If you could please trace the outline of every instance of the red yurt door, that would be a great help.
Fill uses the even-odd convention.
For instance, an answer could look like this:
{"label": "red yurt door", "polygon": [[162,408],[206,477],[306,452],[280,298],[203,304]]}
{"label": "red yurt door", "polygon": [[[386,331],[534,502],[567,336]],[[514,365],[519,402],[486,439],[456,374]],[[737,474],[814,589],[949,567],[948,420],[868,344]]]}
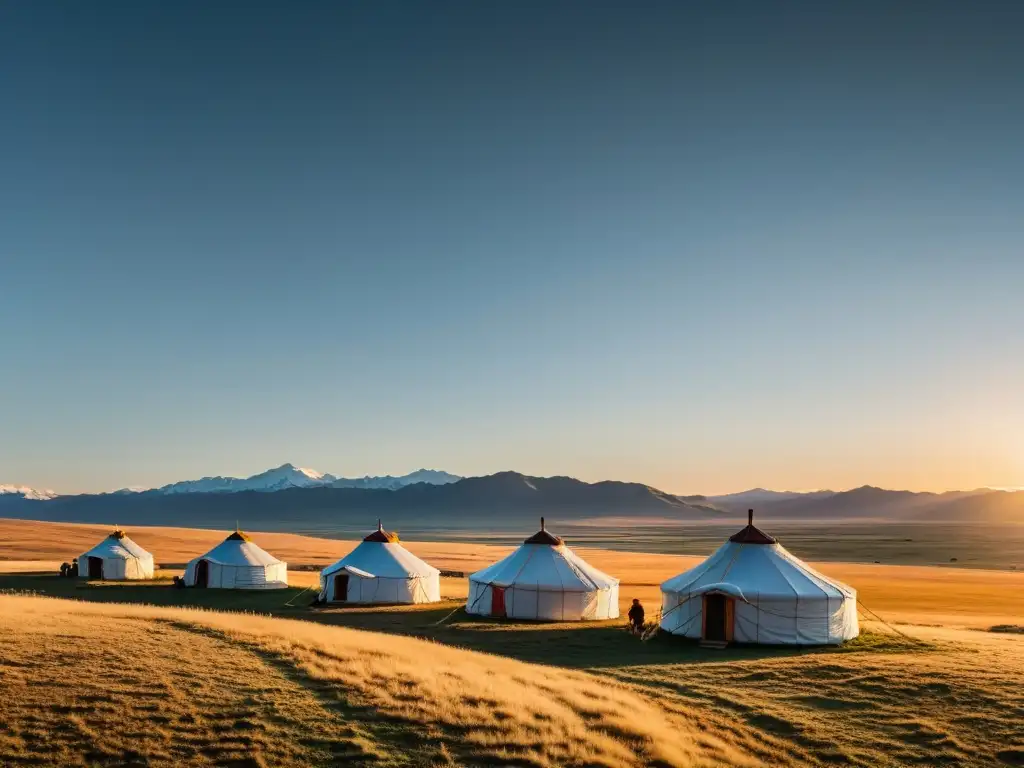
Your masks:
{"label": "red yurt door", "polygon": [[492,598],[491,615],[503,617],[506,615],[505,602],[505,590],[504,588],[492,586]]}

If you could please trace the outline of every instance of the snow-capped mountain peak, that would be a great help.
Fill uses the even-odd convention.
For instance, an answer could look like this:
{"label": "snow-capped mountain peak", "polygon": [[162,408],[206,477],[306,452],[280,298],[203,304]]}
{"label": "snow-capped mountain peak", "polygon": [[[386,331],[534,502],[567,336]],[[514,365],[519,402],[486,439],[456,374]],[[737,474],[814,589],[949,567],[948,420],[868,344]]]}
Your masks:
{"label": "snow-capped mountain peak", "polygon": [[337,480],[335,476],[306,468],[297,467],[287,462],[281,466],[253,476],[245,481],[248,487],[244,490],[270,491],[280,490],[290,487],[309,487],[326,485]]}
{"label": "snow-capped mountain peak", "polygon": [[213,476],[190,481],[184,481],[163,486],[156,491],[163,494],[200,493],[231,493],[245,491],[271,492],[293,488],[328,487],[350,487],[394,490],[415,483],[426,483],[438,485],[456,482],[463,478],[443,471],[422,469],[404,476],[386,476],[349,479],[286,463],[278,467],[244,478]]}
{"label": "snow-capped mountain peak", "polygon": [[4,485],[0,485],[0,495],[8,495],[19,496],[27,500],[46,501],[55,498],[60,495],[51,490],[43,489],[36,489],[26,486]]}
{"label": "snow-capped mountain peak", "polygon": [[261,474],[263,475],[273,473],[286,474],[297,473],[305,476],[311,479],[318,479],[324,476],[324,474],[314,469],[309,468],[297,467],[290,463],[284,463],[278,467],[267,470]]}
{"label": "snow-capped mountain peak", "polygon": [[[246,477],[210,476],[168,484],[158,488],[150,488],[143,486],[130,486],[111,491],[110,495],[123,496],[148,493],[166,495],[201,493],[232,493],[248,491],[271,492],[297,488],[331,487],[397,490],[408,485],[419,483],[442,485],[460,481],[462,477],[438,470],[420,469],[403,476],[367,476],[360,478],[345,478],[306,467],[298,467],[288,462],[277,467]],[[17,485],[0,485],[0,496],[17,497],[34,501],[46,501],[60,496],[56,492]]]}
{"label": "snow-capped mountain peak", "polygon": [[328,484],[336,480],[334,476],[306,468],[298,468],[288,462],[278,467],[244,478],[217,476],[204,477],[199,480],[184,481],[167,485],[156,490],[163,494],[194,493],[216,493],[250,491],[274,491],[292,487],[309,487]]}
{"label": "snow-capped mountain peak", "polygon": [[329,476],[316,470],[302,467],[296,467],[288,463],[287,463],[278,468],[279,470],[290,471],[303,475],[312,480],[320,480]]}

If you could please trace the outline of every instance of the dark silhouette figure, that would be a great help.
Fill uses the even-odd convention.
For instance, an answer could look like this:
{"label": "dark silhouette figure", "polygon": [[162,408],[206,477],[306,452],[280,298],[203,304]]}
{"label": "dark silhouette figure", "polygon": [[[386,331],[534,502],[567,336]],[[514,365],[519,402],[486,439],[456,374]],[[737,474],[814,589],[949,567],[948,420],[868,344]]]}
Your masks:
{"label": "dark silhouette figure", "polygon": [[642,632],[645,619],[645,611],[639,600],[634,598],[632,602],[632,605],[627,614],[632,631],[637,632]]}
{"label": "dark silhouette figure", "polygon": [[63,562],[60,567],[60,577],[68,577],[70,569],[70,564],[66,562]]}

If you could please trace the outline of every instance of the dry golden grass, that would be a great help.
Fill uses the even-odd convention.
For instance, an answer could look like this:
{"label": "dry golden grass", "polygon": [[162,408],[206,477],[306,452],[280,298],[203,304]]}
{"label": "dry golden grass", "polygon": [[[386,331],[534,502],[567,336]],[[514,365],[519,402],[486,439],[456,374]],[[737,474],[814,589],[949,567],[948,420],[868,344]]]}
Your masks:
{"label": "dry golden grass", "polygon": [[[862,603],[891,621],[919,624],[941,624],[976,627],[1019,623],[1024,612],[1024,571],[991,571],[921,566],[896,566],[853,563],[813,563],[816,568],[857,588]],[[29,570],[24,561],[46,561],[38,569],[54,571],[60,562],[88,549],[110,531],[110,526],[36,522],[0,519],[0,573],[7,569],[7,561],[20,561],[19,570]],[[639,597],[652,612],[660,603],[659,583],[701,561],[695,557],[576,548],[592,564],[621,579],[620,610],[624,613],[633,597]],[[255,533],[253,538],[263,547],[290,564],[290,583],[304,587],[316,583],[316,573],[298,571],[295,567],[326,565],[348,553],[358,543],[281,533]],[[139,526],[128,531],[132,538],[154,554],[158,564],[183,563],[222,541],[227,532],[177,528]],[[458,543],[406,542],[408,549],[442,570],[470,572],[486,566],[511,551],[510,547]],[[465,580],[446,581],[442,593],[447,597],[465,597]],[[181,572],[167,569],[168,576]]]}
{"label": "dry golden grass", "polygon": [[756,744],[755,732],[675,703],[670,711],[628,687],[586,674],[536,666],[411,639],[255,616],[137,606],[92,604],[45,598],[0,596],[0,765],[381,765],[662,766],[759,765],[761,760],[728,741]]}
{"label": "dry golden grass", "polygon": [[[309,611],[282,606],[287,595],[196,594],[146,585],[93,585],[22,575],[87,549],[110,527],[0,521],[0,570],[8,587],[73,595],[84,600],[179,601],[209,598],[210,605],[302,616],[319,622],[433,637],[437,642],[247,615],[0,595],[0,765],[187,765],[607,765],[1024,765],[1024,635],[962,629],[1024,625],[1024,573],[822,562],[819,569],[858,588],[862,601],[918,640],[882,639],[882,626],[866,622],[869,633],[840,651],[703,650],[670,638],[640,644],[613,624],[581,625],[502,624],[446,617],[452,605]],[[637,595],[655,609],[660,581],[696,563],[698,558],[579,549],[590,562],[622,579],[622,603]],[[130,534],[165,563],[183,562],[222,540],[224,532],[139,527]],[[320,566],[345,554],[355,543],[281,534],[256,534],[256,541],[293,565]],[[410,543],[411,550],[444,570],[472,571],[502,556],[510,548],[468,544]],[[452,648],[441,642],[575,668],[543,667]],[[465,596],[465,578],[444,578],[441,591],[447,598]],[[292,571],[292,584],[315,584],[315,571]]]}
{"label": "dry golden grass", "polygon": [[666,664],[605,670],[605,674],[652,691],[666,709],[702,707],[729,714],[737,724],[761,730],[764,747],[806,765],[903,766],[1024,766],[1024,638],[967,630],[915,628],[910,632],[929,646],[908,648],[895,652],[783,657],[700,664]]}
{"label": "dry golden grass", "polygon": [[[464,765],[577,766],[708,765],[1008,766],[1024,763],[1024,636],[963,630],[912,628],[914,639],[889,642],[871,633],[842,652],[702,651],[691,645],[664,638],[654,664],[632,659],[583,672],[537,666],[407,638],[249,615],[0,595],[0,765]],[[607,640],[605,632],[583,629],[566,636],[578,655],[587,654],[586,639]],[[510,646],[541,630],[522,624],[503,638]],[[492,635],[505,630],[492,622]]]}

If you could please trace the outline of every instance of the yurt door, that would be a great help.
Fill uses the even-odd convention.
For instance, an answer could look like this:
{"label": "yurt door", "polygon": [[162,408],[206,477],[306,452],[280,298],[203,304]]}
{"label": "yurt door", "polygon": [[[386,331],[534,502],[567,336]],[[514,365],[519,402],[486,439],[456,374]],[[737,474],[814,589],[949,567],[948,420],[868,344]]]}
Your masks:
{"label": "yurt door", "polygon": [[727,631],[727,606],[728,598],[720,594],[705,594],[703,600],[704,628],[703,639],[718,642],[729,642],[731,633]]}
{"label": "yurt door", "polygon": [[505,602],[505,590],[504,588],[492,586],[492,598],[491,615],[494,616],[504,617],[506,615]]}
{"label": "yurt door", "polygon": [[198,562],[196,568],[195,586],[204,588],[208,586],[209,578],[209,562],[204,559]]}
{"label": "yurt door", "polygon": [[103,562],[102,558],[96,557],[88,557],[88,579],[103,579]]}
{"label": "yurt door", "polygon": [[349,574],[340,574],[335,577],[334,592],[334,601],[344,602],[348,600],[349,578]]}

